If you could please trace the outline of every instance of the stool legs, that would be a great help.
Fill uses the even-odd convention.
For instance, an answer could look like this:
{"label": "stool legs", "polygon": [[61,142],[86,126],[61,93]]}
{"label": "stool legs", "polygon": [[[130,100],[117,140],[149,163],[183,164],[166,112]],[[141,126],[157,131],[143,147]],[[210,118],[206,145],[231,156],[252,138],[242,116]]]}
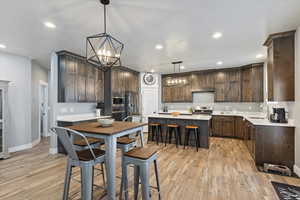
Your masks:
{"label": "stool legs", "polygon": [[199,148],[198,139],[198,134],[197,129],[194,129],[194,134],[196,142],[196,149],[198,153],[198,146]]}
{"label": "stool legs", "polygon": [[154,166],[156,178],[157,188],[159,200],[161,200],[160,187],[159,178],[158,169],[157,160],[154,160]]}
{"label": "stool legs", "polygon": [[68,200],[68,197],[70,185],[72,170],[71,162],[68,159],[66,172],[64,186],[63,200]]}
{"label": "stool legs", "polygon": [[187,144],[188,146],[189,140],[190,132],[189,128],[187,131],[186,129],[185,136],[184,148],[184,150]]}
{"label": "stool legs", "polygon": [[139,184],[140,177],[139,175],[140,173],[139,166],[135,166],[134,169],[134,200],[138,200]]}
{"label": "stool legs", "polygon": [[156,125],[155,130],[156,142],[158,146],[159,143],[159,127],[157,126]]}
{"label": "stool legs", "polygon": [[125,173],[128,173],[126,172],[125,171],[124,160],[123,156],[124,152],[122,149],[122,154],[121,163],[122,167],[121,171],[122,169],[121,176],[121,180],[120,189],[120,193],[119,200],[122,200],[123,193],[124,179]]}
{"label": "stool legs", "polygon": [[[121,185],[120,196],[120,200],[122,199],[122,194],[124,190],[125,192],[125,200],[128,200],[128,177],[127,172],[128,174],[127,169],[127,163],[126,165],[123,161],[122,166],[122,176]],[[124,188],[123,190],[123,186],[124,184]]]}
{"label": "stool legs", "polygon": [[150,187],[149,183],[150,175],[150,168],[148,163],[145,164],[141,165],[140,166],[140,170],[142,189],[142,199],[145,200],[149,200],[150,198]]}
{"label": "stool legs", "polygon": [[93,194],[92,196],[93,190],[92,192],[93,182],[93,175],[94,167],[91,165],[86,165],[81,167],[81,178],[82,182],[81,187],[81,198],[84,199],[92,199]]}

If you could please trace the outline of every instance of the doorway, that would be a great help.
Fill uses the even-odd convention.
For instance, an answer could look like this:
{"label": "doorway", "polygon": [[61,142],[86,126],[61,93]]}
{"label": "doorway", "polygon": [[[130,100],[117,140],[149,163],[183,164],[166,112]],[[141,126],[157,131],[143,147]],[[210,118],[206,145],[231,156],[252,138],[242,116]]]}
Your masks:
{"label": "doorway", "polygon": [[41,81],[40,80],[39,89],[39,109],[38,114],[39,114],[38,118],[39,123],[38,128],[39,126],[39,139],[41,139],[41,137],[46,137],[50,136],[48,129],[48,114],[49,110],[48,99],[48,83]]}
{"label": "doorway", "polygon": [[[158,106],[159,108],[158,101],[158,89],[156,88],[148,88],[146,89],[142,89],[141,95],[142,101],[142,120],[144,123],[148,123],[148,116],[153,114],[158,113]],[[144,126],[144,132],[148,132],[148,127],[146,126]]]}

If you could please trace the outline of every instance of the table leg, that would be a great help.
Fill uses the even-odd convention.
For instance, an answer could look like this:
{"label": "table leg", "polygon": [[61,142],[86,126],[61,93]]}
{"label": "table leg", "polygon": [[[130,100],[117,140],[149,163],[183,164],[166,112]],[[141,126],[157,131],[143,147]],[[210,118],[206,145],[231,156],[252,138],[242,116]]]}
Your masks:
{"label": "table leg", "polygon": [[115,200],[116,198],[116,182],[115,178],[116,174],[116,149],[117,145],[116,141],[116,137],[110,136],[112,137],[107,137],[105,140],[106,148],[107,146],[105,156],[106,156],[105,161],[106,159],[106,166],[107,184],[107,189],[108,199],[111,200]]}
{"label": "table leg", "polygon": [[141,147],[144,147],[144,138],[143,129],[142,127],[140,131],[139,131],[141,142]]}

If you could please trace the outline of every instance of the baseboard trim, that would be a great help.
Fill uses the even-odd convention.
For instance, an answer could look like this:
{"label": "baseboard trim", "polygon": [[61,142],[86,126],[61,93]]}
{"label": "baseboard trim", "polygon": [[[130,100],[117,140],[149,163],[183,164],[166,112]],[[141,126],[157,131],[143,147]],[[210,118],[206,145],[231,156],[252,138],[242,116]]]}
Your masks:
{"label": "baseboard trim", "polygon": [[8,148],[8,152],[11,153],[12,153],[25,150],[29,149],[35,146],[40,143],[40,139],[38,139],[36,140],[31,143],[26,144],[13,147]]}
{"label": "baseboard trim", "polygon": [[11,153],[20,151],[25,150],[32,148],[32,143],[28,143],[30,144],[26,144],[12,147],[8,148],[8,152]]}
{"label": "baseboard trim", "polygon": [[58,152],[57,148],[50,148],[49,151],[50,154],[57,154]]}
{"label": "baseboard trim", "polygon": [[40,143],[41,139],[41,138],[38,139],[32,142],[32,147],[33,147]]}
{"label": "baseboard trim", "polygon": [[294,173],[298,176],[300,177],[300,168],[295,164],[293,167]]}

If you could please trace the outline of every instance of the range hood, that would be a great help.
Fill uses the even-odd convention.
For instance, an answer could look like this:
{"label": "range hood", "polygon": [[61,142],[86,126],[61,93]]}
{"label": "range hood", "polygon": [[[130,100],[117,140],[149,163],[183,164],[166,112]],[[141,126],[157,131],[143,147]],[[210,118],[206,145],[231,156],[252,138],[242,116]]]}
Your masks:
{"label": "range hood", "polygon": [[203,89],[196,89],[192,90],[192,93],[203,93],[210,92],[214,93],[215,91],[215,89],[213,88],[207,88]]}

